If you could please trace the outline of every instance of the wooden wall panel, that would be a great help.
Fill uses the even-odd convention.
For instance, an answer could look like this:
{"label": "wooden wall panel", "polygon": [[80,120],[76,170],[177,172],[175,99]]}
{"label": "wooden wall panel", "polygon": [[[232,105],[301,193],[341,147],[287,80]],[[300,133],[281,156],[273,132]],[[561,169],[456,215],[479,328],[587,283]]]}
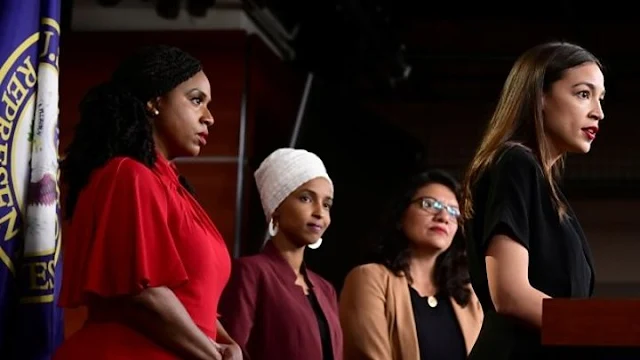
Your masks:
{"label": "wooden wall panel", "polygon": [[210,130],[209,142],[202,152],[200,156],[238,156],[241,103],[241,99],[244,86],[245,69],[244,64],[245,51],[244,47],[232,50],[227,53],[216,54],[215,56],[208,56],[203,52],[201,58],[208,59],[203,63],[204,71],[208,76],[211,84],[212,100],[210,107],[215,121],[214,125]]}
{"label": "wooden wall panel", "polygon": [[229,250],[233,249],[234,237],[235,215],[236,187],[237,163],[182,163],[178,162],[177,166],[182,175],[186,177],[191,185],[195,188],[197,199],[210,216],[227,243]]}
{"label": "wooden wall panel", "polygon": [[260,249],[266,229],[266,221],[263,213],[253,175],[262,160],[275,149],[288,146],[294,126],[304,87],[305,73],[299,71],[275,56],[267,46],[256,36],[252,36],[249,40],[251,45],[250,55],[248,64],[249,74],[248,99],[247,150],[247,164],[245,168],[244,187],[244,201],[242,243],[241,254],[252,254]]}

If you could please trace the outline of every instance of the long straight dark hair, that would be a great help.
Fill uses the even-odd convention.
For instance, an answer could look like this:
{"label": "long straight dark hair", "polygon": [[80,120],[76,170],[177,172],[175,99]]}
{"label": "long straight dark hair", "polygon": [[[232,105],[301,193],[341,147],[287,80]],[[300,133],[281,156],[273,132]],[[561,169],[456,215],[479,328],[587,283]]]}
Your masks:
{"label": "long straight dark hair", "polygon": [[473,215],[472,187],[481,174],[490,166],[508,143],[517,143],[531,149],[541,165],[545,178],[549,185],[553,202],[561,219],[565,219],[567,207],[560,199],[557,183],[564,166],[564,158],[554,161],[551,151],[551,146],[544,131],[542,103],[544,93],[550,90],[551,85],[562,78],[566,70],[587,63],[595,63],[602,69],[600,61],[591,53],[578,45],[565,42],[552,42],[539,45],[528,50],[517,59],[510,72],[503,87],[497,106],[487,126],[483,137],[466,172],[463,182],[462,211],[465,220],[469,220]]}

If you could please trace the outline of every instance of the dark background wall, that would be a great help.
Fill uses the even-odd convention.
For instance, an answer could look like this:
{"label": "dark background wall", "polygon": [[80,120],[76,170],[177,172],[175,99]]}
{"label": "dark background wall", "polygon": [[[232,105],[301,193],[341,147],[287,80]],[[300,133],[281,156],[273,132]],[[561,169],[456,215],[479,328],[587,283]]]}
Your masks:
{"label": "dark background wall", "polygon": [[[470,158],[514,59],[524,50],[542,41],[563,39],[580,43],[600,56],[607,67],[605,117],[591,154],[569,158],[564,186],[592,244],[597,270],[597,294],[604,296],[640,296],[640,269],[635,258],[640,251],[636,218],[640,208],[640,168],[638,164],[640,123],[636,118],[636,83],[640,78],[633,51],[626,40],[638,33],[636,26],[623,24],[603,26],[578,15],[559,25],[544,20],[454,18],[445,20],[414,15],[402,18],[405,23],[398,35],[406,46],[405,61],[413,67],[409,79],[390,87],[386,80],[397,69],[379,52],[346,55],[345,48],[323,43],[313,52],[294,64],[279,59],[258,38],[243,31],[64,33],[61,55],[61,151],[67,145],[77,118],[76,106],[88,87],[106,78],[116,64],[128,51],[145,43],[165,42],[186,49],[201,59],[212,84],[216,122],[202,160],[192,163],[179,162],[179,168],[195,186],[200,201],[219,227],[231,251],[247,254],[257,252],[265,234],[265,223],[252,175],[262,159],[274,149],[289,145],[308,70],[314,70],[314,79],[297,146],[316,152],[323,158],[337,188],[332,224],[320,249],[306,252],[309,265],[340,288],[345,274],[363,255],[388,196],[395,184],[418,166],[442,167],[459,176]],[[68,332],[72,332],[84,317],[82,311],[69,313]],[[243,120],[246,127],[244,157],[238,156]],[[238,164],[241,168],[242,201],[237,203]]]}

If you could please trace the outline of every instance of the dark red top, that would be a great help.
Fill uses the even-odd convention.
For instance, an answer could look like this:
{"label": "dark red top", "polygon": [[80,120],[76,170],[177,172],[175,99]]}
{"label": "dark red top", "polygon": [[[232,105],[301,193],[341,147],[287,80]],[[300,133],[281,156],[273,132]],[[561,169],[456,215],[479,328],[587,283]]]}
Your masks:
{"label": "dark red top", "polygon": [[64,235],[65,254],[62,286],[59,303],[63,307],[88,306],[89,320],[85,326],[64,343],[56,354],[56,358],[67,359],[136,358],[141,355],[149,359],[175,359],[173,355],[157,346],[144,336],[125,326],[117,318],[123,314],[110,308],[108,312],[94,301],[96,295],[103,298],[138,294],[143,288],[165,286],[173,290],[196,324],[211,338],[216,338],[218,301],[230,274],[230,258],[226,244],[206,213],[194,198],[180,185],[175,167],[159,154],[153,170],[130,158],[114,158],[91,176],[89,183],[80,194],[68,233]]}
{"label": "dark red top", "polygon": [[[253,360],[323,360],[321,337],[317,318],[312,305],[300,286],[295,285],[296,275],[274,245],[269,241],[261,254],[238,259],[234,263],[230,281],[223,294],[220,304],[221,322],[229,334]],[[328,326],[334,360],[343,360],[342,332],[339,321],[336,291],[331,284],[313,272],[306,270],[310,288],[315,294]]]}

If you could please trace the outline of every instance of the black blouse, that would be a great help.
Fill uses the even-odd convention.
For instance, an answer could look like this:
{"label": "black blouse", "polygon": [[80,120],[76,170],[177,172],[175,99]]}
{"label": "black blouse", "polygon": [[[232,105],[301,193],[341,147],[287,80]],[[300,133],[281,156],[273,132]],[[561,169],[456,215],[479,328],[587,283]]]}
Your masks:
{"label": "black blouse", "polygon": [[329,330],[329,326],[327,322],[317,299],[312,289],[309,289],[308,298],[316,316],[319,328],[321,339],[323,360],[333,360],[333,353],[330,335]]}
{"label": "black blouse", "polygon": [[[579,298],[590,297],[593,291],[594,277],[590,250],[580,225],[571,207],[567,209],[568,218],[561,221],[551,199],[551,190],[543,175],[542,169],[531,151],[521,145],[509,145],[495,161],[479,178],[472,191],[474,206],[474,217],[466,224],[468,253],[472,284],[484,310],[485,318],[482,330],[471,354],[471,359],[499,358],[508,359],[551,358],[555,356],[551,349],[543,349],[540,343],[539,332],[511,319],[497,314],[490,297],[486,272],[485,255],[490,240],[496,235],[501,234],[509,236],[525,247],[529,253],[529,280],[533,287],[552,297]],[[568,205],[561,193],[560,198]]]}
{"label": "black blouse", "polygon": [[463,335],[449,298],[440,294],[436,294],[437,304],[433,309],[427,302],[427,297],[422,297],[413,287],[409,286],[410,294],[416,327],[419,347],[420,359],[433,360],[464,360],[467,356]]}

